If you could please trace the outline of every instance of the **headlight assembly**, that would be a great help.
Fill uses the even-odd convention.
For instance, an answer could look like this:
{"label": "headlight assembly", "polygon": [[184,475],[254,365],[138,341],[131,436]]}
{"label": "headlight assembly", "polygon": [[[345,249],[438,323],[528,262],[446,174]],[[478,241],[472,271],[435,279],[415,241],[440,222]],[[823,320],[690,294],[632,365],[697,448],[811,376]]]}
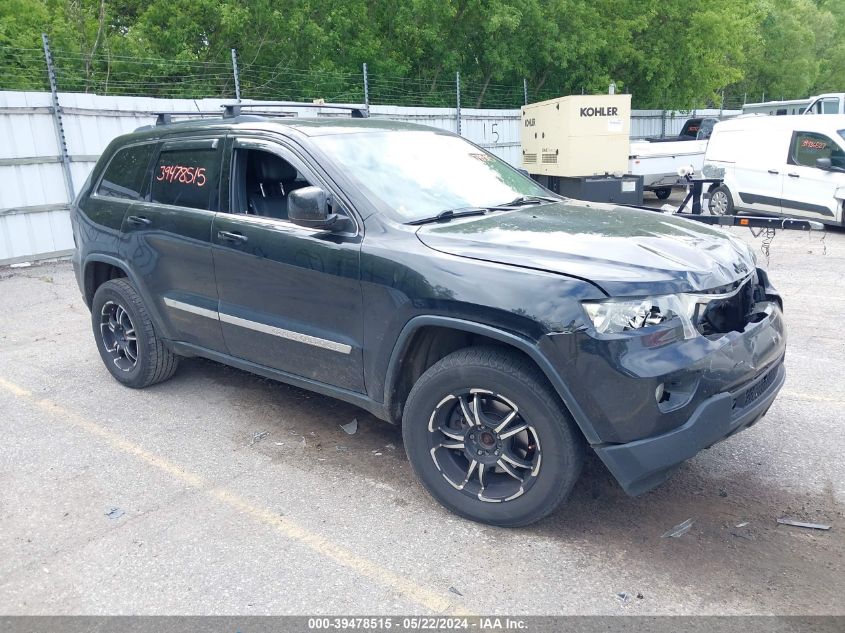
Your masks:
{"label": "headlight assembly", "polygon": [[684,338],[688,339],[699,335],[693,323],[697,303],[695,295],[664,295],[632,300],[612,300],[582,302],[583,306],[597,332],[603,334],[619,334],[627,331],[643,329],[670,321],[677,318],[683,326]]}

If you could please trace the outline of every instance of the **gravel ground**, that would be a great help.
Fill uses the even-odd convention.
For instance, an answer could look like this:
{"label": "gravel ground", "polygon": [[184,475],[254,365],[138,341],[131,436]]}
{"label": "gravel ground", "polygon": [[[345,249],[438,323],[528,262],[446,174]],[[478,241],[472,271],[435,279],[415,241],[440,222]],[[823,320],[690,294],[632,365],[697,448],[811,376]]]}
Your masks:
{"label": "gravel ground", "polygon": [[[818,234],[779,232],[771,244],[767,267],[785,298],[789,337],[787,384],[762,423],[688,461],[665,485],[637,499],[627,498],[597,459],[591,459],[567,506],[540,524],[520,530],[495,529],[455,518],[430,499],[412,477],[398,431],[354,407],[200,359],[184,360],[173,380],[143,391],[126,390],[109,377],[96,352],[86,311],[67,261],[0,271],[0,419],[5,436],[0,449],[0,614],[345,614],[418,613],[579,614],[845,614],[841,593],[845,574],[845,465],[844,337],[839,329],[845,309],[845,233],[830,231],[822,242]],[[784,516],[833,525],[828,532],[776,524]],[[681,538],[660,538],[666,530],[692,517],[693,527]],[[357,419],[359,432],[349,436],[338,426]],[[760,247],[746,229],[733,231]]]}

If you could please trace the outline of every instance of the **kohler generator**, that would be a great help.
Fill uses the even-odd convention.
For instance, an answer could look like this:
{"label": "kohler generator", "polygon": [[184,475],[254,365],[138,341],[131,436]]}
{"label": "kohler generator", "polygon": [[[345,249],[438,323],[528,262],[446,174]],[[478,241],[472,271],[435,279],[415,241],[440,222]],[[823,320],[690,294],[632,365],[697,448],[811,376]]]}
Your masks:
{"label": "kohler generator", "polygon": [[523,106],[522,111],[521,142],[523,167],[536,180],[551,190],[566,196],[589,201],[631,204],[643,204],[643,177],[626,173],[629,165],[631,95],[574,95]]}

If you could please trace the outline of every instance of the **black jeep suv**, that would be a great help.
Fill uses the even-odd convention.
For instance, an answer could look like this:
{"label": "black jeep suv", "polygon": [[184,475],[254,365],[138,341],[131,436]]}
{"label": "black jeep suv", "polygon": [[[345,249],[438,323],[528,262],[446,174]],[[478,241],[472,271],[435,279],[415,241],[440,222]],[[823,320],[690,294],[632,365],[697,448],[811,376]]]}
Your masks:
{"label": "black jeep suv", "polygon": [[73,206],[72,221],[77,248],[73,262],[101,356],[110,373],[124,385],[140,389],[171,377],[181,356],[201,356],[350,402],[402,428],[408,458],[424,486],[442,504],[467,518],[503,526],[527,525],[551,512],[565,499],[579,475],[585,449],[594,449],[628,494],[639,494],[659,484],[684,459],[761,419],[784,382],[785,333],[780,298],[744,243],[717,229],[654,212],[580,202],[556,196],[493,155],[454,134],[421,126],[381,120],[330,117],[306,119],[242,115],[149,126],[111,142]]}

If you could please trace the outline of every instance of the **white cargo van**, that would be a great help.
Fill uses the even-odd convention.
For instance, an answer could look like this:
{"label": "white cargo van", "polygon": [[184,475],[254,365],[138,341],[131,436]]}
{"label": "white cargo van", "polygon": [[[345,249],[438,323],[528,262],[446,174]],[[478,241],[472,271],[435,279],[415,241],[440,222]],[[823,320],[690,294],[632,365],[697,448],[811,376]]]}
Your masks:
{"label": "white cargo van", "polygon": [[737,211],[811,218],[830,224],[844,225],[843,204],[845,197],[845,115],[815,116],[763,116],[733,119],[716,124],[707,147],[702,173],[707,178],[722,178],[723,184],[710,190],[710,211],[716,214],[730,214]]}

